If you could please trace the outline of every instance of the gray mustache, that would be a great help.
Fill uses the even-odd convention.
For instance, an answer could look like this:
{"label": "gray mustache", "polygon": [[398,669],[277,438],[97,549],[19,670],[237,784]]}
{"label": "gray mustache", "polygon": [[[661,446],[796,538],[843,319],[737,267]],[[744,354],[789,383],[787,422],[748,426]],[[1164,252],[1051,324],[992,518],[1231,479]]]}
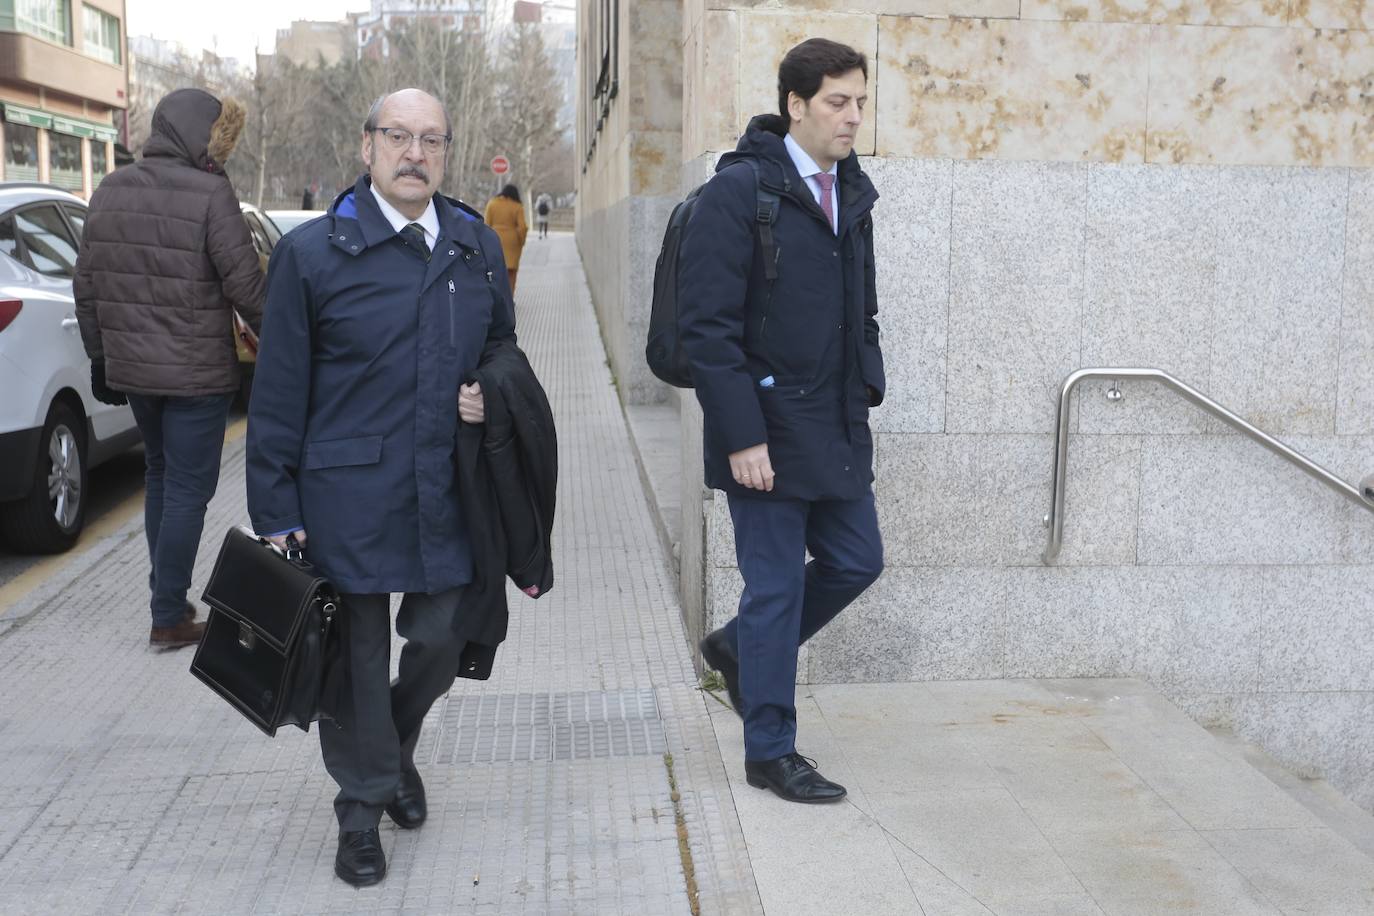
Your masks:
{"label": "gray mustache", "polygon": [[403,165],[395,171],[393,177],[397,179],[408,176],[415,177],[424,182],[428,183],[428,176],[426,171],[421,167],[414,165]]}

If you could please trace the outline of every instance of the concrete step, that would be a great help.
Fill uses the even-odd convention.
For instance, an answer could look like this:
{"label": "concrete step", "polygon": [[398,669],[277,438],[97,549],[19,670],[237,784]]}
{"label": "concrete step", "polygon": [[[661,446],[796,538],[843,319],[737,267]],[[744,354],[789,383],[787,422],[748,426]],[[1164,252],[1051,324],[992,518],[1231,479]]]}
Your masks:
{"label": "concrete step", "polygon": [[847,786],[850,797],[839,805],[807,806],[787,803],[744,782],[741,722],[724,704],[712,703],[712,722],[724,758],[757,882],[766,912],[844,914],[1113,914],[1374,914],[1374,819],[1319,781],[1298,779],[1251,747],[1203,729],[1143,681],[1126,679],[825,685],[798,688],[799,751],[817,760],[822,774]]}

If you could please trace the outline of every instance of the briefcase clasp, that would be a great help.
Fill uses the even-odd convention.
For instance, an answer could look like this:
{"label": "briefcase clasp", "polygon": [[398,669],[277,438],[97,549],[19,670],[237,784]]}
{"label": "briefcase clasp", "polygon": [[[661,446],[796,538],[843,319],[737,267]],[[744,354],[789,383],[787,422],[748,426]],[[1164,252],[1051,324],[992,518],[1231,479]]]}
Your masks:
{"label": "briefcase clasp", "polygon": [[256,635],[248,624],[241,622],[239,628],[238,642],[242,648],[250,651],[254,649],[256,645],[257,639]]}

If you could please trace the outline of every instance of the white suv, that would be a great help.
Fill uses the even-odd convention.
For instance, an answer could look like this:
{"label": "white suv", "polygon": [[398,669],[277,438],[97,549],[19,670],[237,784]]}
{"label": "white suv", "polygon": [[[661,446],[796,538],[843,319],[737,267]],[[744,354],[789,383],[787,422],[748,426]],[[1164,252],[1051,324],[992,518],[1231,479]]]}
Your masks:
{"label": "white suv", "polygon": [[47,185],[0,181],[0,537],[14,550],[51,553],[68,549],[75,543],[85,521],[88,469],[141,440],[131,410],[96,402],[90,389],[90,361],[85,355],[75,315],[72,280],[87,207],[80,198]]}

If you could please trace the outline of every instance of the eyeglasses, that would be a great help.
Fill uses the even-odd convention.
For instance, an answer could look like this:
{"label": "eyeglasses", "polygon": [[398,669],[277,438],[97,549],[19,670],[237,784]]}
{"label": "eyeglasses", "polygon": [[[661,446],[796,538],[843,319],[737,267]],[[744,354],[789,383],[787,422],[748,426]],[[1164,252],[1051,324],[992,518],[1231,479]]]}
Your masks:
{"label": "eyeglasses", "polygon": [[418,139],[423,152],[428,155],[433,155],[443,152],[451,141],[451,135],[428,134],[416,135],[406,129],[394,127],[378,127],[372,129],[382,134],[389,149],[396,151],[401,151],[409,148],[414,139]]}

